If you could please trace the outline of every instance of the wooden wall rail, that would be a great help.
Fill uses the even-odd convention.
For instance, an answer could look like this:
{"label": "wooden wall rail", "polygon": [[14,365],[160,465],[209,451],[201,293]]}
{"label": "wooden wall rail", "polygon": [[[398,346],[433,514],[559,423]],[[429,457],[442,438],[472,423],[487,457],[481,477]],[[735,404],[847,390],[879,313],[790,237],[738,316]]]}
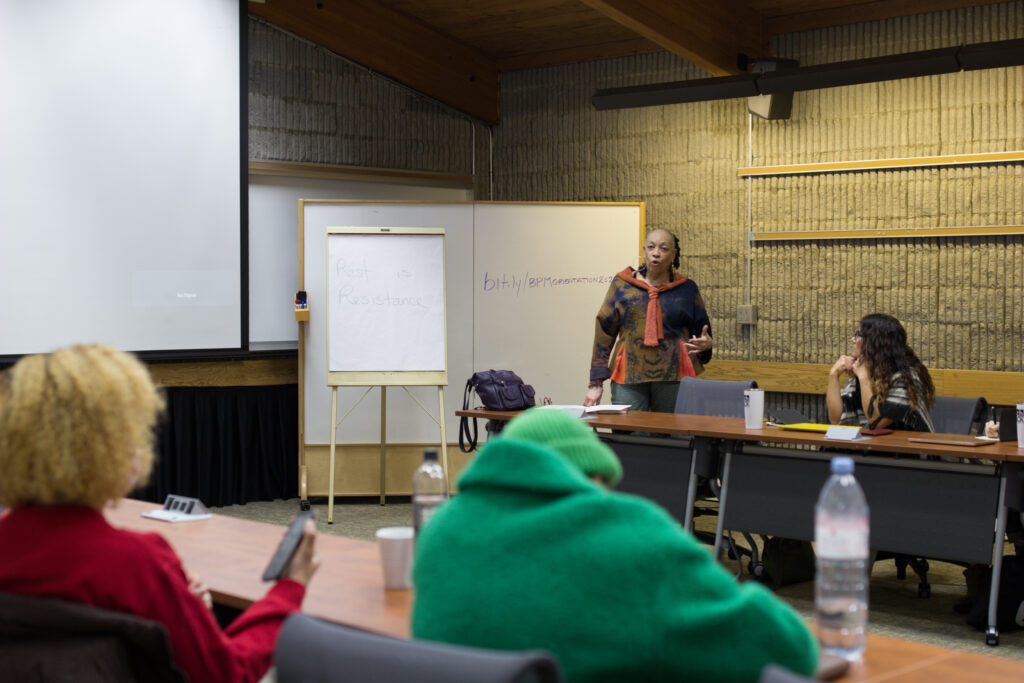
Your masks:
{"label": "wooden wall rail", "polygon": [[[293,359],[268,359],[263,360],[168,363],[150,363],[149,368],[156,382],[165,386],[246,386],[295,384],[298,380],[297,360]],[[717,359],[707,365],[701,378],[732,380],[756,379],[761,388],[775,392],[825,395],[830,364],[749,361]],[[929,368],[938,394],[967,397],[984,396],[991,404],[1008,405],[1024,400],[1024,373],[1014,372]]]}
{"label": "wooden wall rail", "polygon": [[937,227],[882,229],[861,229],[814,231],[768,232],[755,232],[751,234],[754,241],[765,242],[773,241],[818,240],[885,239],[940,237],[968,237],[1024,234],[1024,226],[1006,226]]}
{"label": "wooden wall rail", "polygon": [[1009,151],[1007,152],[984,153],[885,159],[857,160],[740,168],[736,172],[741,177],[756,177],[872,171],[877,170],[898,170],[912,168],[1010,163],[1024,162],[1024,151]]}
{"label": "wooden wall rail", "polygon": [[250,175],[267,175],[304,178],[313,178],[337,180],[339,179],[432,185],[449,184],[459,187],[472,187],[473,177],[429,172],[411,171],[347,165],[322,164],[299,162],[288,162],[248,160],[248,170]]}
{"label": "wooden wall rail", "polygon": [[[820,364],[723,360],[715,360],[707,365],[701,379],[737,380],[756,379],[760,388],[774,392],[816,394],[825,395],[830,364]],[[983,396],[990,404],[1009,405],[1024,400],[1024,373],[1018,372],[942,369],[929,369],[939,395],[970,397]]]}
{"label": "wooden wall rail", "polygon": [[158,385],[171,387],[188,386],[198,387],[221,386],[264,386],[294,384],[298,384],[298,364],[295,358],[233,361],[187,362],[151,363],[147,366],[154,380]]}

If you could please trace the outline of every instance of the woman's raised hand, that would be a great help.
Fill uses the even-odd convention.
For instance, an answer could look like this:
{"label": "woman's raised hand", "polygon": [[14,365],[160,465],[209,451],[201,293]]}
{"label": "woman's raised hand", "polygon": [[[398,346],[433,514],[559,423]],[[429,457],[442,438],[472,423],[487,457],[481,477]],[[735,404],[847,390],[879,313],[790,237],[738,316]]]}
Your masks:
{"label": "woman's raised hand", "polygon": [[854,357],[847,355],[843,355],[839,357],[830,370],[830,374],[837,377],[842,374],[846,373],[853,374],[854,370]]}
{"label": "woman's raised hand", "polygon": [[712,347],[713,341],[709,334],[708,325],[704,325],[702,331],[701,336],[693,336],[684,343],[687,351],[690,355],[701,353]]}

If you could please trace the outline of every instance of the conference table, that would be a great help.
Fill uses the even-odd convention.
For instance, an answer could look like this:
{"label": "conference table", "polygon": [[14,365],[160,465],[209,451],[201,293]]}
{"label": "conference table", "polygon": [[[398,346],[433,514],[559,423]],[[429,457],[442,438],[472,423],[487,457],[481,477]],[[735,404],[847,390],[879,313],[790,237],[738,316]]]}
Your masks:
{"label": "conference table", "polygon": [[[186,565],[208,585],[215,601],[241,610],[262,597],[270,586],[258,579],[286,529],[282,526],[218,515],[206,520],[177,523],[163,522],[140,516],[143,511],[158,509],[160,505],[127,499],[104,512],[112,526],[138,531],[159,533],[170,543]],[[313,616],[363,630],[401,638],[409,638],[409,614],[412,599],[411,590],[385,591],[376,543],[320,534],[317,539],[317,553],[323,563],[308,588],[302,611]],[[969,680],[982,682],[1024,678],[1024,663],[869,634],[864,661],[853,665],[839,680],[845,682],[909,681],[934,682]]]}
{"label": "conference table", "polygon": [[[218,515],[206,520],[172,523],[142,517],[141,512],[161,508],[156,504],[123,498],[116,507],[105,510],[106,518],[115,526],[136,531],[157,532],[170,542],[187,568],[196,573],[209,587],[214,602],[238,609],[244,609],[265,594],[271,585],[260,578],[284,534],[287,527]],[[410,591],[385,591],[376,543],[319,533],[316,542],[316,555],[321,558],[321,566],[308,587],[303,607],[306,613],[335,622],[357,626],[364,630],[406,638],[410,635],[408,621],[411,599]]]}
{"label": "conference table", "polygon": [[[1014,442],[978,442],[962,435],[947,435],[961,444],[926,443],[914,440],[934,435],[899,431],[855,441],[828,440],[821,432],[796,431],[766,424],[760,429],[747,429],[742,418],[631,411],[624,414],[597,414],[586,419],[592,428],[612,431],[604,436],[623,459],[626,474],[620,487],[629,491],[631,467],[648,471],[645,485],[654,487],[652,496],[691,528],[697,476],[699,460],[688,441],[662,438],[670,436],[714,442],[720,455],[714,465],[721,484],[714,554],[718,558],[725,529],[813,541],[813,506],[829,472],[829,461],[839,450],[852,455],[856,464],[855,474],[865,492],[871,512],[871,546],[877,550],[951,561],[993,565],[993,575],[986,642],[997,645],[996,608],[1008,510],[1024,510],[1024,451]],[[455,415],[503,421],[514,418],[516,411],[458,410]],[[663,437],[631,436],[638,432]]]}

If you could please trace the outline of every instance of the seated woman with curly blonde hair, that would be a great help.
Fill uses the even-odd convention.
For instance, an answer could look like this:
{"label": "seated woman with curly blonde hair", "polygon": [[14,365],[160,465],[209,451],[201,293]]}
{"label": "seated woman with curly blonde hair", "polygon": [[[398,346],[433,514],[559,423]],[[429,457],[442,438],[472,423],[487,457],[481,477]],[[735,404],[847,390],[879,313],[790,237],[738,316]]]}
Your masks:
{"label": "seated woman with curly blonde hair", "polygon": [[107,346],[75,346],[44,355],[26,356],[0,377],[0,503],[11,508],[0,520],[0,592],[65,600],[131,614],[165,625],[176,665],[193,681],[257,681],[268,671],[280,626],[289,614],[299,610],[307,583],[318,566],[313,557],[315,528],[307,527],[300,548],[282,580],[223,631],[201,597],[206,589],[188,575],[170,545],[158,534],[127,531],[109,526],[101,509],[126,495],[150,474],[153,458],[153,428],[164,404],[145,367],[136,358]]}

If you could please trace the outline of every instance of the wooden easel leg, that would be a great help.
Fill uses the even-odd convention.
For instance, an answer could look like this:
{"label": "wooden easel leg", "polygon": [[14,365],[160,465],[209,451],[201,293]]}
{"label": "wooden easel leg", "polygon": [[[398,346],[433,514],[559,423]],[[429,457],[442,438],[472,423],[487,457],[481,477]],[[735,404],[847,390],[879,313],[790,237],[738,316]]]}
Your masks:
{"label": "wooden easel leg", "polygon": [[337,416],[337,387],[332,385],[331,420],[331,436],[329,462],[329,483],[328,506],[328,524],[333,524],[334,495],[335,489],[335,466],[336,444]]}
{"label": "wooden easel leg", "polygon": [[444,386],[439,384],[438,389],[439,419],[440,429],[440,442],[442,454],[442,466],[447,480],[448,492],[450,496],[452,490],[452,483],[449,468],[447,454],[447,444],[445,414],[443,392]]}
{"label": "wooden easel leg", "polygon": [[382,506],[386,504],[385,484],[386,478],[386,395],[387,387],[382,385],[381,388],[381,412],[380,423],[381,427],[380,442],[380,503]]}

